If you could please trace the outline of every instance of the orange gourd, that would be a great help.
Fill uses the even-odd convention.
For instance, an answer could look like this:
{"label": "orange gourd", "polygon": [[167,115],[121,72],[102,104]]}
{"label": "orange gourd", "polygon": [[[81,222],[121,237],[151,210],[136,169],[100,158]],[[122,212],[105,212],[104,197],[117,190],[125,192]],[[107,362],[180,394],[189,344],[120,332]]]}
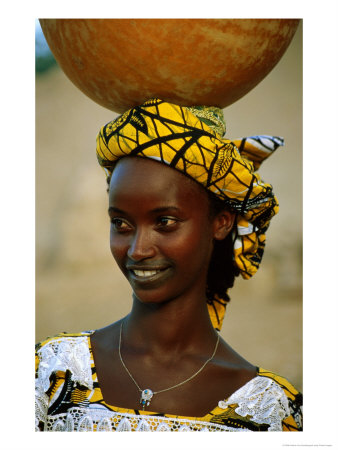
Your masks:
{"label": "orange gourd", "polygon": [[139,104],[152,97],[158,97],[164,100],[185,106],[196,105],[211,105],[224,108],[242,97],[259,83],[279,61],[290,43],[298,25],[299,19],[40,19],[41,26],[49,46],[60,66],[72,82],[89,97],[102,106],[119,113]]}

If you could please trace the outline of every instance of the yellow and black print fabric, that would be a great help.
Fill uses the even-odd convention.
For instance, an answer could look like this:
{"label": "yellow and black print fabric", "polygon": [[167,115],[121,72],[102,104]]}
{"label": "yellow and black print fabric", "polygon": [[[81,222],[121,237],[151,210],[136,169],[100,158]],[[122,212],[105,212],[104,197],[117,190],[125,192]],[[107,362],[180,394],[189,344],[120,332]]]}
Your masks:
{"label": "yellow and black print fabric", "polygon": [[[221,138],[226,130],[222,110],[214,107],[183,107],[157,99],[151,99],[142,105],[131,109],[111,122],[102,127],[97,137],[97,159],[109,177],[116,162],[124,156],[146,157],[161,162],[181,172],[195,180],[224,201],[224,205],[237,214],[237,227],[234,238],[234,262],[245,279],[250,278],[257,270],[261,261],[265,244],[265,234],[271,219],[278,211],[278,202],[272,191],[272,186],[262,181],[256,170],[262,161],[283,144],[283,138],[270,136],[256,136],[232,141]],[[219,302],[221,310],[217,314],[222,319],[224,312],[224,305]]]}
{"label": "yellow and black print fabric", "polygon": [[[106,413],[108,418],[110,412],[120,416],[120,419],[127,415],[137,418],[146,417],[149,421],[152,417],[166,423],[166,419],[181,419],[194,425],[197,432],[201,428],[200,423],[207,423],[229,427],[233,431],[273,431],[269,419],[270,415],[276,415],[275,420],[280,423],[279,431],[302,431],[302,394],[285,378],[257,367],[257,377],[263,380],[270,381],[277,387],[278,395],[282,394],[281,405],[283,401],[287,406],[287,413],[283,419],[274,413],[274,408],[279,405],[279,401],[271,402],[271,396],[267,396],[268,391],[259,389],[256,393],[256,399],[262,397],[259,408],[263,410],[261,420],[254,420],[251,414],[236,412],[241,402],[241,396],[233,403],[222,405],[222,401],[203,417],[192,417],[180,416],[171,414],[138,410],[132,410],[107,404],[104,400],[98,378],[92,350],[90,337],[93,331],[79,333],[63,333],[48,339],[36,345],[36,381],[37,387],[43,385],[44,374],[47,373],[46,381],[48,385],[37,389],[36,412],[36,423],[37,431],[75,431],[67,428],[67,420],[62,425],[61,417],[67,418],[69,414],[78,415],[77,420],[81,417],[79,413],[85,411],[95,419],[95,411]],[[97,423],[93,428],[88,430],[83,422],[83,430],[80,423],[78,431],[106,431],[97,429]],[[246,393],[248,403],[255,403],[252,389]],[[109,426],[109,431],[117,431],[112,420],[113,427]],[[88,354],[88,361],[84,356]]]}

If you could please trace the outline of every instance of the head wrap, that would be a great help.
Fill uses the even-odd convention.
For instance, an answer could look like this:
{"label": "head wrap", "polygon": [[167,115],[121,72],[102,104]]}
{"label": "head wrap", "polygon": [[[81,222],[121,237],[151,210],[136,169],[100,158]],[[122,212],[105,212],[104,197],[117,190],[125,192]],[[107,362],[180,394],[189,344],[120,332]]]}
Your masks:
{"label": "head wrap", "polygon": [[[178,170],[199,183],[223,201],[225,206],[236,213],[237,228],[234,238],[234,264],[238,267],[243,278],[247,279],[256,273],[262,258],[265,244],[265,234],[271,219],[278,211],[278,204],[271,185],[263,182],[256,171],[263,160],[284,143],[282,138],[270,136],[254,136],[237,140],[230,140],[221,138],[225,132],[225,126],[222,109],[214,107],[183,107],[157,99],[152,99],[139,106],[131,109],[101,128],[97,138],[96,152],[99,163],[110,177],[116,161],[125,156],[146,157],[163,163]],[[226,301],[217,296],[208,306],[211,319],[215,328],[220,329],[225,311]]]}

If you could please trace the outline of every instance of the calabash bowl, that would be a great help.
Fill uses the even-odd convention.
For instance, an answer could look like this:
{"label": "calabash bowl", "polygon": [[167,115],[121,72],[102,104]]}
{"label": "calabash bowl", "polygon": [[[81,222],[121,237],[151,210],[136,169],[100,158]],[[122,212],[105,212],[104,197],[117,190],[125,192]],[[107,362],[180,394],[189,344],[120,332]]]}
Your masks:
{"label": "calabash bowl", "polygon": [[299,19],[40,19],[41,26],[49,46],[61,68],[73,83],[90,98],[102,106],[119,113],[139,104],[150,98],[156,97],[185,106],[198,105],[211,105],[223,108],[237,101],[257,85],[273,68],[278,62],[290,43],[298,25]]}

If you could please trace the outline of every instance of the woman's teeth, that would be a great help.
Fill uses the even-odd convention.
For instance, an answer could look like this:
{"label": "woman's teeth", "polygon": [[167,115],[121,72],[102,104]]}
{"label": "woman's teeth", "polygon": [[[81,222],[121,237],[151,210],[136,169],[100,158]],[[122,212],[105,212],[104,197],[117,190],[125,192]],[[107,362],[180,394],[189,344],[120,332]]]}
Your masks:
{"label": "woman's teeth", "polygon": [[143,277],[148,277],[156,274],[160,272],[160,270],[133,270],[133,271],[136,276]]}

